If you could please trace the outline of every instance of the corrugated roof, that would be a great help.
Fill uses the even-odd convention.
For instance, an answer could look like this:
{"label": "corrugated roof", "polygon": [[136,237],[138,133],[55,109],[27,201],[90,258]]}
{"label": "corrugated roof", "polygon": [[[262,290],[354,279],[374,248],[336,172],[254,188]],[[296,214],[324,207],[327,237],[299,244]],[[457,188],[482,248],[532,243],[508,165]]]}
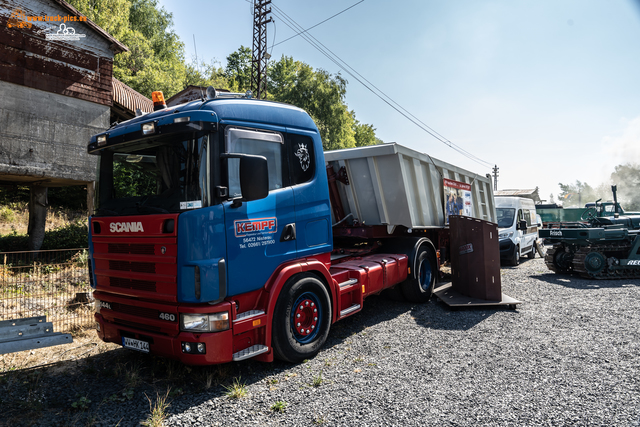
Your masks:
{"label": "corrugated roof", "polygon": [[532,195],[537,192],[537,188],[535,189],[513,189],[499,190],[494,192],[495,197],[496,196],[517,196]]}
{"label": "corrugated roof", "polygon": [[152,101],[114,77],[112,78],[113,94],[113,101],[123,108],[135,115],[136,109],[140,109],[143,112],[153,112],[153,103]]}
{"label": "corrugated roof", "polygon": [[526,197],[538,202],[542,201],[541,200],[538,193],[538,189],[537,187],[533,189],[511,189],[499,190],[494,192],[494,196],[513,196]]}

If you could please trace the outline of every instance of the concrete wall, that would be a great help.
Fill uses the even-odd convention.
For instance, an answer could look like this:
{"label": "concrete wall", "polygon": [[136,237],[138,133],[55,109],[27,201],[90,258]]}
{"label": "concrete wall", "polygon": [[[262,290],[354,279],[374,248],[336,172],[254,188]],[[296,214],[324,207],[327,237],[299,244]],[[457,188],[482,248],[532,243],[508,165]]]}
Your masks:
{"label": "concrete wall", "polygon": [[0,182],[10,182],[37,183],[44,186],[73,185],[94,180],[96,171],[96,157],[88,155],[86,148],[91,136],[108,128],[109,124],[110,110],[108,106],[10,83],[0,81]]}

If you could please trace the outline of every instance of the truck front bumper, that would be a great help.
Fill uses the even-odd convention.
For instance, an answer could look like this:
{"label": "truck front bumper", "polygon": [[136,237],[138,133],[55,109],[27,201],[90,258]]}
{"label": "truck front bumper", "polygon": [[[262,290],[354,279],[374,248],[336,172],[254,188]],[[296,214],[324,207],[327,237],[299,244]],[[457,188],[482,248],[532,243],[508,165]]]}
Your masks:
{"label": "truck front bumper", "polygon": [[[95,319],[99,326],[98,335],[104,342],[112,342],[124,346],[124,337],[148,344],[148,352],[147,346],[143,344],[143,351],[153,355],[157,355],[178,360],[189,365],[206,365],[232,362],[233,333],[230,329],[225,331],[212,333],[201,333],[197,334],[185,332],[179,332],[177,336],[169,336],[129,327],[109,322],[101,314],[95,313]],[[184,343],[188,343],[193,347],[200,343],[205,343],[205,354],[199,354],[185,353],[184,348]]]}

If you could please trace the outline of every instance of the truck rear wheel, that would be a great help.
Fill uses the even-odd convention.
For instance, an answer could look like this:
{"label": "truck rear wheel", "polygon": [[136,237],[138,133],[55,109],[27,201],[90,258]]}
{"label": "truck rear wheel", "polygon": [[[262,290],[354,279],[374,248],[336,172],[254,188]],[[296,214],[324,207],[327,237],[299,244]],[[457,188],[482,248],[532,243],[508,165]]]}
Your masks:
{"label": "truck rear wheel", "polygon": [[329,294],[323,283],[311,274],[296,276],[288,280],[281,291],[275,306],[272,327],[272,342],[274,353],[277,358],[288,362],[297,363],[315,356],[325,342],[328,335],[331,323],[331,308]]}
{"label": "truck rear wheel", "polygon": [[409,302],[422,303],[429,301],[432,297],[437,275],[437,271],[436,254],[432,247],[427,244],[421,247],[412,270],[415,272],[415,277],[411,277],[401,284],[401,289],[404,296]]}
{"label": "truck rear wheel", "polygon": [[537,249],[536,248],[535,241],[532,245],[531,251],[528,254],[528,258],[530,259],[534,259],[536,254]]}

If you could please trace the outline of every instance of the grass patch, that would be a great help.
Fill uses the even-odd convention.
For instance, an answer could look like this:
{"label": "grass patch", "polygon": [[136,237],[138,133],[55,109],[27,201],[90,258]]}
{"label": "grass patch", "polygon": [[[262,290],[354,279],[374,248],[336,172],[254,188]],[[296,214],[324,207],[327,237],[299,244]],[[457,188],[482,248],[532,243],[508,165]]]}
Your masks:
{"label": "grass patch", "polygon": [[322,373],[321,371],[318,375],[313,378],[312,385],[314,387],[319,387],[323,382]]}
{"label": "grass patch", "polygon": [[166,410],[170,405],[168,399],[170,392],[169,388],[163,396],[156,394],[156,398],[155,403],[145,394],[149,402],[150,411],[150,415],[145,421],[141,423],[143,426],[150,427],[161,427],[166,419],[167,415]]}
{"label": "grass patch", "polygon": [[239,399],[247,395],[246,384],[240,382],[240,377],[235,378],[230,386],[223,386],[227,391],[226,395],[232,399]]}
{"label": "grass patch", "polygon": [[271,410],[274,412],[277,412],[284,413],[288,404],[284,401],[277,401],[271,406]]}

